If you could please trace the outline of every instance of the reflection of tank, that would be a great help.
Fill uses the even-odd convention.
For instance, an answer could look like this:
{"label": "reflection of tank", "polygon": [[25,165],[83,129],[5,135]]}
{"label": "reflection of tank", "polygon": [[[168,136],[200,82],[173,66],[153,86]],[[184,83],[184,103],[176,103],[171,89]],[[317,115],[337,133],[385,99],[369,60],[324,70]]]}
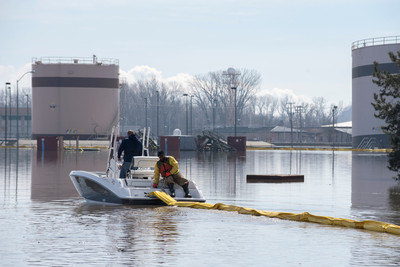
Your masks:
{"label": "reflection of tank", "polygon": [[[351,200],[352,204],[352,209],[359,209],[365,212],[369,210],[374,211],[376,216],[390,216],[390,189],[398,184],[392,178],[396,174],[388,170],[387,165],[387,158],[385,154],[372,154],[353,152],[352,159],[352,183],[351,188],[352,196]],[[383,211],[383,214],[378,214],[379,209]],[[387,221],[390,219],[382,218],[380,220]]]}
{"label": "reflection of tank", "polygon": [[35,71],[32,76],[32,136],[34,139],[38,136],[64,136],[64,139],[69,139],[77,135],[82,139],[89,138],[93,138],[99,135],[108,135],[111,129],[112,125],[118,121],[119,99],[119,71],[118,60],[112,59],[106,59],[98,60],[94,55],[93,59],[83,58],[67,59],[69,58],[46,58],[34,59],[31,69]]}
{"label": "reflection of tank", "polygon": [[93,170],[105,170],[105,161],[109,152],[105,150],[98,152],[93,152],[73,153],[66,151],[62,152],[54,151],[44,151],[32,150],[31,185],[31,200],[45,200],[68,199],[72,197],[78,197],[79,195],[71,182],[68,175],[72,169]]}
{"label": "reflection of tank", "polygon": [[374,117],[374,109],[371,103],[374,102],[373,95],[379,91],[378,86],[372,83],[374,68],[373,61],[378,62],[380,69],[393,73],[399,72],[397,65],[390,60],[388,53],[393,52],[400,51],[400,36],[394,37],[375,38],[358,41],[353,43],[352,48],[352,138],[353,148],[362,148],[389,147],[389,139],[387,135],[383,134],[381,128],[384,124],[383,121]]}

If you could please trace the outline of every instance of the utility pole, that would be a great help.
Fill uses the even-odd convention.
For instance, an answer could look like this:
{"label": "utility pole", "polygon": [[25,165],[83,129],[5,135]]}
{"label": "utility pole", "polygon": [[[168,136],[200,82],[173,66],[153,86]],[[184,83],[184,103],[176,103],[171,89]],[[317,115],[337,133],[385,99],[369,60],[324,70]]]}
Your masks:
{"label": "utility pole", "polygon": [[300,136],[300,143],[302,143],[302,114],[303,106],[299,105],[300,106],[296,106],[296,111],[299,115],[299,120]]}
{"label": "utility pole", "polygon": [[291,147],[293,147],[293,121],[292,116],[293,118],[293,113],[292,109],[294,104],[293,102],[290,102],[286,104],[289,105],[289,118],[290,122],[291,134]]}
{"label": "utility pole", "polygon": [[8,122],[7,105],[7,97],[8,93],[7,92],[10,86],[10,82],[6,82],[5,87],[5,144],[7,144],[7,138],[8,132],[7,134],[8,128]]}

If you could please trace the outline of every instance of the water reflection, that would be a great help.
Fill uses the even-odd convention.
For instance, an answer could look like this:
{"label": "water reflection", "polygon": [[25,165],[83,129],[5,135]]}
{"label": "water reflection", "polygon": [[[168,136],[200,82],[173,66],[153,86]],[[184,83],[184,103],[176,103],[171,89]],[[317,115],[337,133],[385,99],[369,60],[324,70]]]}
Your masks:
{"label": "water reflection", "polygon": [[[301,174],[302,153],[301,149],[300,151],[295,151],[294,154],[292,150],[290,150],[290,169],[289,174]],[[293,165],[293,161],[292,158],[295,157],[295,166],[294,171],[292,166]]]}
{"label": "water reflection", "polygon": [[7,188],[9,188],[9,184],[11,179],[10,180],[11,171],[11,167],[9,163],[8,162],[8,156],[9,148],[8,150],[7,148],[3,150],[4,154],[4,166],[2,166],[4,169],[4,181],[3,179],[4,185],[4,199],[6,199],[7,195]]}
{"label": "water reflection", "polygon": [[[205,183],[206,189],[200,187],[204,193],[209,190],[206,194],[214,195],[232,198],[236,196],[238,184],[241,181],[244,174],[244,169],[246,162],[246,152],[240,152],[231,153],[221,152],[204,152],[200,151],[193,154],[191,154],[194,164],[192,164],[190,170],[183,170],[191,175],[187,178],[194,180],[198,183]],[[183,157],[187,157],[189,153],[185,152],[180,154]]]}
{"label": "water reflection", "polygon": [[114,249],[121,252],[142,253],[151,243],[152,252],[159,255],[168,254],[173,254],[174,246],[179,238],[178,223],[176,220],[178,209],[170,207],[142,206],[128,206],[100,205],[80,204],[75,210],[76,217],[85,217],[82,221],[83,226],[90,224],[94,226],[101,224],[105,219],[109,229],[105,234],[108,239],[110,244],[114,244]]}
{"label": "water reflection", "polygon": [[373,219],[378,216],[382,220],[400,224],[399,204],[400,202],[399,185],[392,178],[396,174],[387,169],[387,158],[385,154],[370,154],[353,152],[352,171],[352,207],[355,211],[360,212],[365,219]]}
{"label": "water reflection", "polygon": [[92,151],[88,152],[66,151],[44,151],[46,152],[32,150],[31,190],[31,199],[45,201],[69,198],[70,197],[78,197],[78,194],[69,178],[69,174],[71,170],[104,171],[107,157],[107,151],[98,152]]}
{"label": "water reflection", "polygon": [[[25,190],[24,186],[27,182],[30,177],[25,174],[29,172],[31,162],[31,158],[29,153],[30,151],[21,152],[20,154],[16,153],[16,149],[5,148],[0,151],[0,178],[2,178],[2,183],[1,188],[3,189],[4,197],[4,201],[12,201],[17,202],[19,198],[25,197],[21,193],[21,189]],[[18,178],[22,175],[22,179]]]}
{"label": "water reflection", "polygon": [[[245,266],[264,266],[266,260],[277,266],[312,265],[322,266],[328,262],[339,266],[382,265],[397,264],[400,260],[397,236],[359,230],[248,216],[225,212],[167,207],[144,207],[97,205],[87,204],[79,197],[68,176],[72,169],[95,171],[105,170],[108,151],[47,153],[43,155],[33,150],[20,150],[17,158],[16,150],[5,149],[1,151],[0,174],[4,177],[0,187],[5,193],[1,200],[0,255],[7,255],[1,261],[4,266],[22,266],[38,264],[46,266],[93,264],[100,266],[110,264],[121,265],[156,265],[171,266],[190,265],[195,261],[200,266],[230,266],[236,264],[238,255],[244,255],[241,259]],[[322,151],[248,151],[244,154],[197,152],[181,152],[179,160],[180,168],[185,177],[195,180],[211,204],[219,202],[257,209],[294,212],[309,212],[314,214],[357,219],[372,219],[400,224],[400,187],[386,167],[386,156],[373,153],[361,153]],[[246,174],[305,174],[305,183],[285,184],[246,184]],[[282,248],[295,252],[288,258]],[[267,250],[264,243],[267,235],[269,241]]]}
{"label": "water reflection", "polygon": [[389,199],[389,204],[391,209],[395,212],[394,215],[395,216],[394,220],[399,221],[400,221],[400,185],[395,185],[397,186],[393,186],[388,189]]}
{"label": "water reflection", "polygon": [[[311,206],[303,207],[303,211],[312,211],[309,207],[315,205],[314,200],[327,204],[331,201],[341,207],[351,206],[353,217],[365,219],[377,219],[400,224],[400,186],[392,179],[393,173],[386,168],[387,163],[385,154],[334,152],[282,151],[254,151],[243,153],[201,152],[185,151],[181,152],[179,162],[182,173],[189,179],[195,180],[207,198],[220,201],[234,201],[250,199],[257,199],[260,206],[266,203],[277,203],[276,210],[286,207],[280,203],[286,203],[292,207],[290,211],[296,211],[296,205],[303,202]],[[108,151],[92,152],[47,152],[43,155],[40,151],[31,150],[31,200],[47,201],[74,198],[80,199],[68,176],[70,171],[76,169],[92,171],[104,171]],[[304,185],[251,185],[246,183],[246,174],[305,174],[305,180]],[[25,159],[18,160],[14,164],[10,159],[13,154],[5,148],[4,152],[4,188],[12,188],[11,183],[15,183],[15,195],[18,191],[18,171],[12,171],[22,162],[28,161],[29,154],[20,155]],[[290,198],[285,197],[288,188],[291,192]],[[10,194],[10,190],[4,190],[4,197]],[[263,190],[267,195],[258,190]]]}
{"label": "water reflection", "polygon": [[334,175],[335,165],[335,151],[332,151],[332,181],[334,179]]}

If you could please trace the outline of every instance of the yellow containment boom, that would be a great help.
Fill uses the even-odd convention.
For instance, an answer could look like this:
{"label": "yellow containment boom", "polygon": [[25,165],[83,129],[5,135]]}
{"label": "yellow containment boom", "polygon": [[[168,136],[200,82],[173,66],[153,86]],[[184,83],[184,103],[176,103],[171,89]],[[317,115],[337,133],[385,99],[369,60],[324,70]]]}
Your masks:
{"label": "yellow containment boom", "polygon": [[194,202],[178,202],[166,193],[161,191],[155,191],[149,194],[155,196],[170,206],[187,207],[202,209],[209,209],[229,211],[236,211],[240,214],[263,216],[288,220],[307,222],[347,227],[367,230],[379,232],[384,232],[392,234],[400,235],[400,226],[393,224],[370,220],[360,221],[341,218],[314,215],[307,212],[301,213],[277,212],[256,210],[256,209],[247,208],[231,205],[227,205],[220,203],[215,204]]}

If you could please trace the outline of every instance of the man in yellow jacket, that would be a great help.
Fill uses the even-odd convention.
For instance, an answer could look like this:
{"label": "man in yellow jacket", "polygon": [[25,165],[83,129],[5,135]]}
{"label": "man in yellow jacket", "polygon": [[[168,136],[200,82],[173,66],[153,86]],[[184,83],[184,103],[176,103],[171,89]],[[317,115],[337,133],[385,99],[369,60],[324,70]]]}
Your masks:
{"label": "man in yellow jacket", "polygon": [[189,181],[183,177],[183,175],[179,172],[179,168],[178,163],[174,157],[170,156],[166,157],[163,151],[158,152],[159,161],[155,164],[154,175],[154,183],[152,187],[157,188],[159,181],[160,175],[166,178],[166,183],[170,191],[171,197],[175,197],[174,183],[176,183],[182,187],[185,193],[185,198],[190,198],[192,197],[189,192]]}

